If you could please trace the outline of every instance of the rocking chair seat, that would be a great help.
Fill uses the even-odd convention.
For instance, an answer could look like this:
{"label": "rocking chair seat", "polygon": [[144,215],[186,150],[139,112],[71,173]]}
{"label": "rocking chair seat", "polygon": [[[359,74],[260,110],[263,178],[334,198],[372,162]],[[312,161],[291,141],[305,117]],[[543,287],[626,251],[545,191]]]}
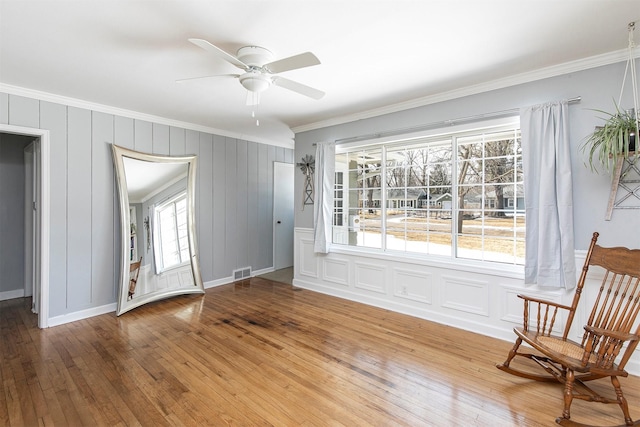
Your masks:
{"label": "rocking chair seat", "polygon": [[589,371],[591,364],[596,364],[596,355],[590,354],[588,360],[589,364],[585,366],[581,363],[585,350],[580,344],[570,340],[564,339],[560,336],[550,335],[540,335],[534,332],[524,331],[520,328],[515,328],[514,332],[526,342],[537,350],[555,359],[561,359],[576,371],[581,372]]}

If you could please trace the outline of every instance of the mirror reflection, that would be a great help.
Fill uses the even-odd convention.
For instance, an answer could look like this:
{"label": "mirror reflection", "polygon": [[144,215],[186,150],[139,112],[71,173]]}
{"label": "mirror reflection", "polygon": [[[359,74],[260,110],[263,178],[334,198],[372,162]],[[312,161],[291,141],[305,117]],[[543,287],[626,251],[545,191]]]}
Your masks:
{"label": "mirror reflection", "polygon": [[175,295],[190,293],[204,293],[196,250],[194,216],[193,210],[196,160],[195,156],[174,157],[153,155],[134,151],[113,145],[114,158],[120,195],[123,247],[121,276],[117,315],[149,302]]}

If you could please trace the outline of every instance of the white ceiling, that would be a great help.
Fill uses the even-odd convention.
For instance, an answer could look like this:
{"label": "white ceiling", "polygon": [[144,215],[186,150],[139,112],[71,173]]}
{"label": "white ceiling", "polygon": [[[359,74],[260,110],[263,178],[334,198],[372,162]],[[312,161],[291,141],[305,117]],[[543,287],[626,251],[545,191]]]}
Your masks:
{"label": "white ceiling", "polygon": [[[124,0],[88,0],[62,1],[0,0],[0,90],[16,93],[25,88],[40,97],[54,95],[164,119],[169,123],[186,123],[224,135],[281,145],[291,144],[294,132],[374,114],[392,105],[416,105],[443,94],[500,81],[552,66],[623,51],[628,45],[627,23],[640,20],[640,0],[221,0]],[[257,114],[261,124],[257,127],[240,82],[231,78],[177,85],[177,79],[238,72],[237,68],[186,41],[190,38],[202,38],[232,54],[244,45],[259,45],[272,51],[276,60],[311,50],[320,60],[322,65],[286,72],[282,76],[327,92],[319,102],[273,85],[262,96]],[[635,31],[640,44],[640,21]]]}
{"label": "white ceiling", "polygon": [[141,203],[183,178],[186,178],[188,173],[188,166],[185,162],[173,163],[144,161],[125,156],[122,156],[127,186],[127,192],[130,203]]}

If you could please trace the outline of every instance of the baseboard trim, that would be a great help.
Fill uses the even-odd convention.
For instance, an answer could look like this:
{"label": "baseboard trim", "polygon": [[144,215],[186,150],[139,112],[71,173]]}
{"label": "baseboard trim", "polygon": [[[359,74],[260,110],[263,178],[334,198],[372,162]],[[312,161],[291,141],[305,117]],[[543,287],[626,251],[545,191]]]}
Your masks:
{"label": "baseboard trim", "polygon": [[18,290],[13,290],[0,292],[0,301],[21,298],[25,297],[24,289],[16,289]]}
{"label": "baseboard trim", "polygon": [[117,303],[111,303],[105,305],[88,309],[78,311],[68,314],[48,318],[48,327],[58,326],[64,324],[100,315],[116,311]]}
{"label": "baseboard trim", "polygon": [[[204,283],[204,288],[207,289],[215,287],[229,284],[234,282],[233,276],[226,277],[210,281]],[[274,267],[269,267],[259,270],[252,270],[251,277],[253,277],[268,273],[275,271]]]}
{"label": "baseboard trim", "polygon": [[[117,307],[117,303],[112,303],[97,307],[83,310],[63,315],[52,317],[48,319],[48,327],[58,326],[64,324],[116,311]],[[204,288],[206,289],[233,283],[233,276],[227,277],[210,281],[204,283]],[[24,293],[24,290],[1,292],[0,295],[0,301],[5,294],[11,293],[11,297],[6,299],[10,299],[22,297]],[[252,277],[274,271],[273,267],[260,270],[252,271]],[[19,291],[20,295],[13,296],[13,293],[18,293]]]}

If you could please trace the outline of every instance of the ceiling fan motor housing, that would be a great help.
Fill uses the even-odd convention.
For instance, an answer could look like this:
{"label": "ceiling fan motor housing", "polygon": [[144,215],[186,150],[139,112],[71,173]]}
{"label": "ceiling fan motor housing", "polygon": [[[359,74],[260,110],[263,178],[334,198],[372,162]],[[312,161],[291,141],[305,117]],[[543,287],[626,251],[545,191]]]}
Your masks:
{"label": "ceiling fan motor housing", "polygon": [[237,58],[245,64],[251,66],[260,67],[272,61],[273,55],[270,51],[264,48],[256,46],[247,46],[239,49],[237,53]]}

